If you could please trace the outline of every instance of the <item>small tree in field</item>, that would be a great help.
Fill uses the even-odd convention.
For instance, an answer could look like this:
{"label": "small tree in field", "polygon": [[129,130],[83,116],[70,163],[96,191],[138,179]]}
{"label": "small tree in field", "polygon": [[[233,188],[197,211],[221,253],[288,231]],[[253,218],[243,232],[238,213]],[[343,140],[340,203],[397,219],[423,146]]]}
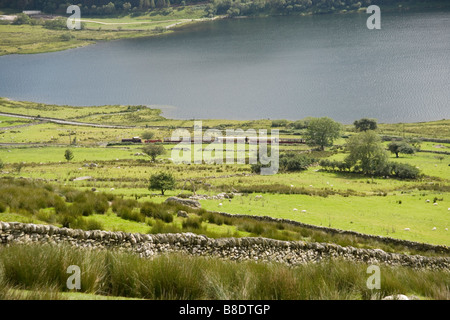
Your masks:
{"label": "small tree in field", "polygon": [[152,158],[152,161],[155,161],[157,156],[162,155],[165,153],[165,150],[163,146],[159,144],[149,144],[143,148],[143,152]]}
{"label": "small tree in field", "polygon": [[347,144],[347,149],[349,153],[345,160],[346,164],[352,167],[357,167],[365,174],[374,174],[386,167],[388,160],[387,154],[379,136],[373,131],[369,130],[355,135],[350,138]]}
{"label": "small tree in field", "polygon": [[310,120],[307,130],[304,136],[308,145],[313,146],[319,146],[322,151],[327,147],[332,146],[334,141],[339,138],[342,127],[340,123],[336,122],[332,119],[327,117],[323,117],[321,118],[317,118]]}
{"label": "small tree in field", "polygon": [[151,175],[150,179],[150,183],[149,190],[161,190],[161,194],[164,195],[165,191],[168,190],[173,190],[175,186],[176,181],[173,175],[169,173],[166,173],[162,172],[164,173],[155,174]]}
{"label": "small tree in field", "polygon": [[374,119],[362,118],[364,119],[357,120],[353,123],[357,131],[361,131],[376,130],[377,128],[377,121]]}
{"label": "small tree in field", "polygon": [[74,157],[73,152],[69,149],[68,148],[65,152],[64,156],[65,158],[68,162],[72,160]]}
{"label": "small tree in field", "polygon": [[399,153],[408,154],[413,154],[415,153],[415,149],[409,144],[405,142],[400,142],[392,141],[388,146],[388,150],[396,155],[396,158],[399,158]]}
{"label": "small tree in field", "polygon": [[155,133],[151,131],[146,131],[142,133],[141,137],[146,140],[152,139],[153,138]]}

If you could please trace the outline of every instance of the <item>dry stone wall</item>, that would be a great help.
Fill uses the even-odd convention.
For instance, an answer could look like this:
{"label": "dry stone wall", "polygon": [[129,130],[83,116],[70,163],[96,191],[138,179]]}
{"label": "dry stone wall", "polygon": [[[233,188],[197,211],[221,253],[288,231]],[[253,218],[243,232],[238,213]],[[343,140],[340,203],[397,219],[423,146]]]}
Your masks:
{"label": "dry stone wall", "polygon": [[292,225],[333,234],[351,235],[360,238],[374,240],[382,243],[398,245],[408,248],[420,251],[427,251],[444,254],[450,254],[450,247],[442,245],[436,245],[394,238],[360,233],[355,231],[348,230],[344,230],[333,228],[308,224],[297,221],[266,216],[231,214],[223,212],[214,212],[226,217],[243,218],[250,218],[259,221],[279,223],[284,223]]}
{"label": "dry stone wall", "polygon": [[429,257],[389,253],[379,249],[363,249],[351,247],[343,247],[335,244],[317,243],[311,243],[300,241],[282,241],[264,238],[228,238],[212,239],[205,236],[189,233],[167,234],[138,234],[121,232],[91,231],[63,228],[47,225],[26,224],[15,222],[0,222],[0,241],[2,245],[39,243],[60,244],[67,244],[81,248],[106,249],[117,249],[123,251],[133,252],[143,257],[152,257],[159,254],[176,252],[199,256],[208,256],[236,260],[247,260],[284,263],[290,265],[295,265],[319,261],[331,258],[340,258],[351,261],[396,266],[405,266],[415,268],[437,269],[450,271],[450,257]]}

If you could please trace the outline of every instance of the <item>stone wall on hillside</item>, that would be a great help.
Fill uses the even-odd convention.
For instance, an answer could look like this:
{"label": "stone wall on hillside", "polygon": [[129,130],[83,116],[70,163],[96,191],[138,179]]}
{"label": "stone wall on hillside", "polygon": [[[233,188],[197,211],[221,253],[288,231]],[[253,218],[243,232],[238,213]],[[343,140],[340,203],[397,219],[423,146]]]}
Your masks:
{"label": "stone wall on hillside", "polygon": [[290,265],[295,265],[319,261],[330,258],[341,258],[349,261],[362,262],[370,264],[381,264],[393,266],[405,266],[415,268],[437,269],[450,271],[450,257],[427,257],[423,256],[388,253],[378,249],[363,249],[351,247],[343,247],[335,244],[319,243],[312,243],[300,241],[282,241],[264,238],[228,238],[212,239],[202,235],[197,235],[190,233],[166,234],[138,234],[121,232],[87,231],[76,229],[60,228],[49,225],[26,224],[15,222],[0,222],[0,241],[1,245],[42,243],[59,244],[66,244],[81,248],[112,249],[137,253],[142,257],[150,257],[164,253],[177,252],[200,256],[209,256],[235,260],[247,260],[284,263]]}
{"label": "stone wall on hillside", "polygon": [[324,232],[331,234],[349,235],[364,239],[372,240],[386,244],[399,245],[411,249],[419,251],[429,251],[444,254],[450,254],[450,247],[442,245],[436,245],[425,243],[417,242],[389,237],[387,237],[376,235],[365,234],[350,230],[344,230],[327,227],[308,224],[297,221],[266,216],[247,215],[237,214],[231,214],[223,212],[213,212],[226,217],[230,217],[248,219],[248,218],[259,221],[278,223],[284,223],[296,226]]}

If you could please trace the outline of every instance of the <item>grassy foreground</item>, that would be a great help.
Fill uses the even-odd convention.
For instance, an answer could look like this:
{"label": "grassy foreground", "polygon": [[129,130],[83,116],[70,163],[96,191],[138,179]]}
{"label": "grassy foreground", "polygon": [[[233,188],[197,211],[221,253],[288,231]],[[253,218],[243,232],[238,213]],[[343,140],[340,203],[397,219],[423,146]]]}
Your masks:
{"label": "grassy foreground", "polygon": [[278,299],[287,300],[348,299],[352,300],[369,299],[379,299],[391,294],[404,294],[421,299],[450,299],[449,291],[450,279],[446,271],[415,270],[402,268],[381,268],[381,289],[367,289],[367,265],[338,261],[328,261],[291,268],[278,264],[260,264],[253,262],[234,262],[215,259],[177,255],[165,255],[149,260],[130,254],[107,251],[74,250],[63,247],[49,246],[12,246],[0,248],[0,299],[16,299],[17,297],[35,299],[70,299],[74,293],[66,288],[67,274],[67,266],[78,265],[81,271],[81,293],[90,294],[86,297],[99,299],[104,296],[150,299],[215,299],[226,300],[230,299],[269,300]]}

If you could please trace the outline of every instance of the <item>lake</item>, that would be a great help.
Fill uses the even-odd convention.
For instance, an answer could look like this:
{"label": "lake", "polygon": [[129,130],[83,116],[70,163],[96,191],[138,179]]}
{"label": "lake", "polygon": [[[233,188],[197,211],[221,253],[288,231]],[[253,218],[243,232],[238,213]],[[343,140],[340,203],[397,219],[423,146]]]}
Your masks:
{"label": "lake", "polygon": [[0,57],[0,96],[20,100],[81,106],[113,104],[144,105],[162,108],[165,116],[177,119],[299,119],[309,116],[328,116],[345,124],[364,117],[370,117],[386,123],[438,120],[450,117],[450,12],[381,13],[381,30],[369,30],[366,26],[367,14],[327,15],[216,20],[185,27],[177,32],[165,36],[104,42],[89,46],[60,52],[31,55],[13,55]]}

